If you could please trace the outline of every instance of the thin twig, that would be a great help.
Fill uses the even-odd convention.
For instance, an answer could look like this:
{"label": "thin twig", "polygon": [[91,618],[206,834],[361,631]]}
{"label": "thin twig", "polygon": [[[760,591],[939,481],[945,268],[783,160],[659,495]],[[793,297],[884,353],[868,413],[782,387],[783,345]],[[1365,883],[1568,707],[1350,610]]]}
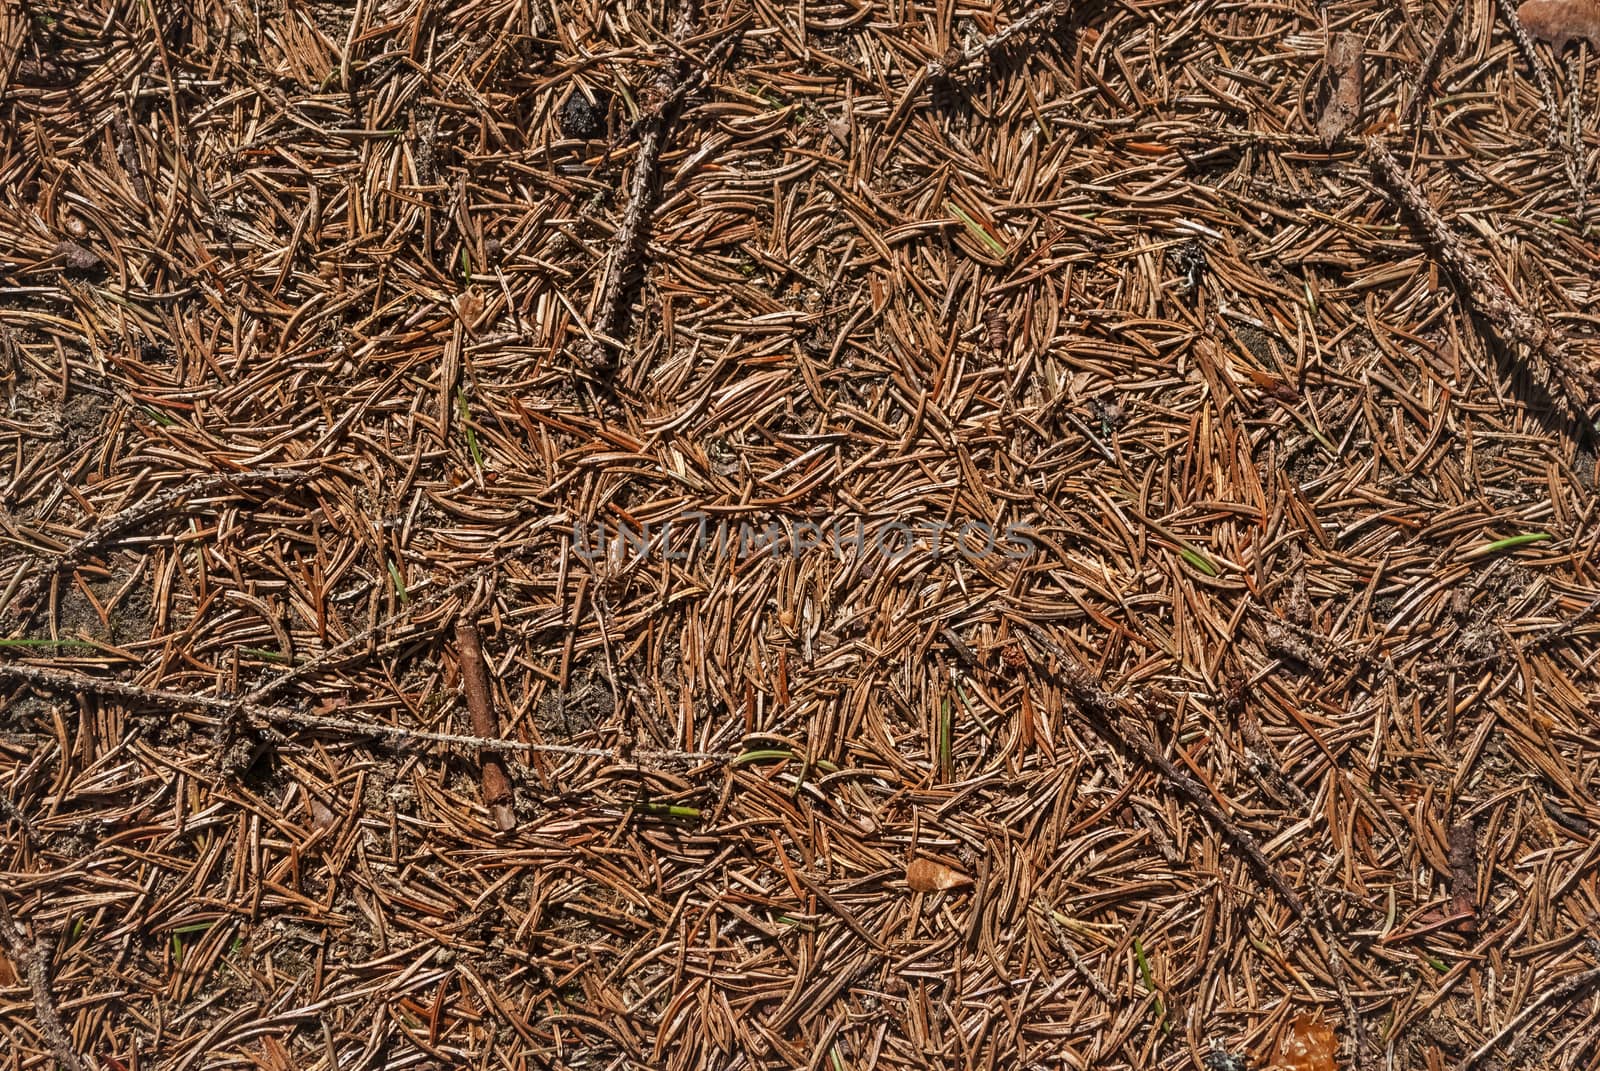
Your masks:
{"label": "thin twig", "polygon": [[1505,1039],[1523,1027],[1545,1004],[1564,998],[1600,981],[1600,967],[1595,967],[1567,978],[1545,990],[1502,1028],[1457,1064],[1456,1071],[1467,1071]]}
{"label": "thin twig", "polygon": [[[687,63],[678,58],[660,73],[656,87],[661,100],[641,121],[628,201],[615,236],[606,269],[593,329],[596,337],[586,353],[586,361],[596,369],[610,368],[615,362],[616,350],[624,341],[615,336],[621,325],[626,279],[632,274],[642,250],[645,225],[655,202],[658,163],[679,106],[697,82],[687,78]],[[679,41],[688,39],[697,9],[696,0],[682,0],[674,28],[674,38]],[[730,35],[718,43],[717,50],[730,45],[736,35]]]}
{"label": "thin twig", "polygon": [[1030,624],[1028,629],[1055,661],[1055,674],[1079,708],[1088,715],[1087,722],[1106,742],[1132,751],[1162,775],[1171,787],[1209,818],[1254,866],[1262,878],[1281,896],[1296,916],[1305,916],[1306,908],[1300,897],[1273,865],[1253,837],[1230,820],[1207,791],[1186,773],[1178,769],[1148,738],[1127,709],[1129,701],[1107,692],[1086,666],[1041,628]]}
{"label": "thin twig", "polygon": [[1561,127],[1555,89],[1549,73],[1539,56],[1532,39],[1522,24],[1512,0],[1497,0],[1497,5],[1518,47],[1529,66],[1539,89],[1548,124],[1547,143],[1554,145],[1559,144]]}
{"label": "thin twig", "polygon": [[261,483],[303,481],[305,473],[285,469],[227,473],[195,478],[105,518],[79,539],[56,556],[55,560],[24,584],[11,603],[12,612],[23,616],[35,607],[36,600],[57,577],[78,567],[124,535],[177,506],[182,500],[198,495],[209,495],[234,487]]}
{"label": "thin twig", "polygon": [[4,897],[0,894],[0,942],[8,959],[26,976],[32,992],[35,1010],[44,1036],[52,1048],[59,1066],[70,1071],[88,1071],[87,1066],[76,1050],[62,1021],[52,991],[47,963],[48,945],[42,942],[34,946],[23,929],[16,921]]}
{"label": "thin twig", "polygon": [[1042,906],[1042,911],[1054,937],[1057,946],[1074,970],[1105,1003],[1115,1006],[1116,1002],[1112,993],[1106,985],[1087,965],[1072,946],[1063,928],[1057,920],[1055,911],[1047,906]]}
{"label": "thin twig", "polygon": [[[381,737],[400,742],[434,743],[498,752],[533,752],[625,760],[618,749],[569,745],[535,744],[484,736],[437,732],[246,703],[236,700],[143,686],[44,667],[0,663],[0,679],[8,679],[50,691],[102,696],[157,709],[199,711],[225,718],[241,717],[254,728],[280,730],[319,729],[359,736]],[[739,751],[704,752],[660,749],[629,751],[627,757],[655,761],[686,760],[720,761],[738,757]]]}
{"label": "thin twig", "polygon": [[[289,687],[318,673],[357,658],[369,656],[384,648],[374,644],[366,651],[357,652],[356,648],[370,644],[374,637],[411,617],[422,609],[438,611],[451,599],[468,591],[499,567],[535,551],[539,545],[533,536],[547,527],[564,523],[563,518],[547,518],[516,540],[507,540],[493,557],[462,574],[458,579],[440,591],[426,607],[421,601],[407,602],[391,614],[308,660],[275,676],[236,701],[242,707],[262,704],[285,691]],[[401,642],[411,642],[417,636],[409,636],[402,640],[392,640],[385,646],[391,647]],[[434,629],[443,627],[443,617]]]}

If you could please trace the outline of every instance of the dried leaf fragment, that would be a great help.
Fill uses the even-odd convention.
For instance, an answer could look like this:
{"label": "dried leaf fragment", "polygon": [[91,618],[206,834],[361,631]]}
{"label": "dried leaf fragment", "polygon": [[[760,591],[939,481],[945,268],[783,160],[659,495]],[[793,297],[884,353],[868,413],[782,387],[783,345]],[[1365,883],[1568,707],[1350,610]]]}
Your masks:
{"label": "dried leaf fragment", "polygon": [[1336,33],[1329,36],[1324,55],[1324,102],[1317,124],[1317,134],[1329,148],[1359,121],[1364,101],[1363,43],[1360,37],[1347,33]]}
{"label": "dried leaf fragment", "polygon": [[918,858],[908,865],[906,871],[906,881],[913,891],[923,893],[948,890],[963,887],[971,884],[971,878],[948,866],[927,858]]}
{"label": "dried leaf fragment", "polygon": [[66,238],[52,246],[51,254],[59,259],[64,270],[77,273],[91,273],[103,267],[103,260],[97,253],[75,241]]}
{"label": "dried leaf fragment", "polygon": [[1536,38],[1550,44],[1556,52],[1562,51],[1568,43],[1577,38],[1586,38],[1592,47],[1600,50],[1600,4],[1593,0],[1526,0],[1517,8],[1517,17],[1525,29]]}
{"label": "dried leaf fragment", "polygon": [[1330,1025],[1308,1013],[1301,1013],[1292,1020],[1288,1028],[1280,1038],[1276,1057],[1271,1063],[1285,1071],[1338,1071],[1339,1042]]}

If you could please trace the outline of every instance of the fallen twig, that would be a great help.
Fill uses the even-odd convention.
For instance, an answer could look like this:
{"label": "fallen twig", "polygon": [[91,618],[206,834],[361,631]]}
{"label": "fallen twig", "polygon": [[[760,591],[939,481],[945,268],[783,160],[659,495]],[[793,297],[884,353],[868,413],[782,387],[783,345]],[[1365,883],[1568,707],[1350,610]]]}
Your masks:
{"label": "fallen twig", "polygon": [[1030,625],[1030,632],[1055,660],[1055,674],[1079,708],[1086,714],[1091,728],[1109,743],[1127,748],[1160,773],[1172,788],[1210,819],[1253,865],[1264,880],[1278,893],[1298,917],[1307,914],[1304,902],[1268,859],[1253,836],[1230,821],[1205,789],[1164,755],[1134,722],[1127,709],[1128,701],[1106,691],[1082,662],[1040,628]]}
{"label": "fallen twig", "polygon": [[1054,910],[1045,905],[1041,905],[1041,911],[1048,924],[1057,946],[1074,970],[1104,1002],[1111,1006],[1116,1003],[1114,996],[1106,985],[1087,965],[1072,946],[1063,928],[1058,921]]}
{"label": "fallen twig", "polygon": [[1577,366],[1552,328],[1514,296],[1502,281],[1497,280],[1456,231],[1441,216],[1416,183],[1381,142],[1371,137],[1367,142],[1367,155],[1376,178],[1393,199],[1412,215],[1448,270],[1458,279],[1474,311],[1490,323],[1505,343],[1521,346],[1536,356],[1532,368],[1541,384],[1562,395],[1578,414],[1586,418],[1590,410],[1600,402],[1600,383],[1593,374]]}
{"label": "fallen twig", "polygon": [[980,59],[987,59],[1010,40],[1050,20],[1065,16],[1072,8],[1066,0],[1047,0],[993,34],[969,43],[965,48],[952,46],[943,56],[927,65],[926,72],[932,79],[950,79],[964,67]]}
{"label": "fallen twig", "polygon": [[1467,1071],[1505,1039],[1522,1028],[1545,1004],[1564,998],[1600,981],[1600,967],[1595,967],[1567,978],[1545,990],[1531,1001],[1524,1009],[1478,1048],[1460,1061],[1456,1066],[1456,1071]]}
{"label": "fallen twig", "polygon": [[[499,738],[500,732],[494,706],[494,699],[477,628],[463,620],[457,622],[455,633],[457,653],[461,668],[473,735],[482,738]],[[515,828],[516,820],[512,806],[513,790],[504,762],[491,751],[480,758],[482,788],[484,801],[500,831],[508,832]]]}
{"label": "fallen twig", "polygon": [[[282,731],[317,729],[408,742],[434,743],[499,752],[533,752],[624,760],[618,749],[569,745],[536,744],[485,736],[445,733],[259,705],[238,700],[136,685],[125,682],[35,666],[0,663],[0,680],[8,679],[50,691],[102,696],[157,709],[199,711],[225,718],[240,717],[253,728]],[[739,751],[705,752],[659,750],[628,750],[628,758],[652,761],[688,760],[697,761],[723,761],[737,757]]]}
{"label": "fallen twig", "polygon": [[26,616],[35,606],[38,598],[57,577],[84,564],[87,560],[129,532],[172,508],[185,498],[215,493],[235,486],[269,482],[301,481],[305,479],[305,473],[284,469],[273,469],[250,472],[227,473],[195,478],[105,518],[78,540],[64,550],[47,566],[22,586],[11,603],[12,613]]}
{"label": "fallen twig", "polygon": [[88,1071],[87,1066],[76,1050],[62,1021],[52,992],[46,958],[48,945],[33,945],[20,925],[16,922],[4,897],[0,895],[0,943],[7,957],[26,977],[32,991],[35,1010],[44,1036],[51,1046],[59,1066],[70,1071]]}

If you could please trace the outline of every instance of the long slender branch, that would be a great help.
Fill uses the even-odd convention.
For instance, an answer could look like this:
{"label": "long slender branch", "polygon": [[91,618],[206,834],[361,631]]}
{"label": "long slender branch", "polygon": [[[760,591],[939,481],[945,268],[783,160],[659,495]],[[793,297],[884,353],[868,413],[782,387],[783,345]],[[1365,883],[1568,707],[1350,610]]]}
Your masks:
{"label": "long slender branch", "polygon": [[[643,247],[645,225],[654,206],[659,162],[679,106],[698,83],[688,77],[687,63],[681,58],[675,60],[660,74],[656,88],[660,100],[636,127],[639,139],[630,181],[628,202],[615,235],[594,320],[595,339],[584,355],[588,364],[597,370],[611,367],[615,363],[616,352],[622,341],[615,336],[622,323],[627,278],[634,271]],[[673,30],[675,42],[688,40],[696,14],[696,0],[682,0]]]}
{"label": "long slender branch", "polygon": [[1166,780],[1170,787],[1213,822],[1255,868],[1261,877],[1280,895],[1296,916],[1306,916],[1306,906],[1298,894],[1270,861],[1253,836],[1233,823],[1199,783],[1180,769],[1158,749],[1135,723],[1128,701],[1106,691],[1086,666],[1039,626],[1029,625],[1029,631],[1055,662],[1055,676],[1062,683],[1092,729],[1108,743],[1132,751]]}
{"label": "long slender branch", "polygon": [[1574,362],[1559,335],[1543,319],[1525,306],[1502,281],[1497,280],[1461,236],[1442,217],[1418,185],[1383,144],[1373,137],[1367,140],[1367,157],[1376,178],[1385,191],[1415,219],[1425,238],[1462,287],[1474,311],[1494,328],[1505,343],[1522,347],[1534,357],[1529,366],[1542,384],[1560,394],[1580,417],[1585,418],[1600,401],[1600,380]]}

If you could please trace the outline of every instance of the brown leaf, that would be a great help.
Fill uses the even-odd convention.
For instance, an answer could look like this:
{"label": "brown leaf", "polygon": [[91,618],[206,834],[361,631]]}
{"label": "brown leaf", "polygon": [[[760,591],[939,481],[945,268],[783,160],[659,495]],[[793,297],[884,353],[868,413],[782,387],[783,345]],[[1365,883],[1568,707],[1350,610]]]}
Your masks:
{"label": "brown leaf", "polygon": [[1329,1025],[1308,1013],[1302,1013],[1296,1016],[1280,1039],[1276,1059],[1270,1062],[1284,1071],[1337,1071],[1339,1047],[1337,1036]]}
{"label": "brown leaf", "polygon": [[1364,98],[1363,43],[1357,35],[1336,32],[1328,37],[1324,60],[1325,100],[1317,124],[1317,132],[1325,144],[1331,146],[1357,123],[1362,111]]}
{"label": "brown leaf", "polygon": [[971,878],[950,867],[930,859],[920,858],[909,863],[906,872],[906,881],[913,891],[926,893],[960,888],[971,884]]}
{"label": "brown leaf", "polygon": [[1569,42],[1578,38],[1586,38],[1592,47],[1600,50],[1600,4],[1593,0],[1526,0],[1517,8],[1517,17],[1527,31],[1536,38],[1551,44],[1556,53],[1562,51]]}

